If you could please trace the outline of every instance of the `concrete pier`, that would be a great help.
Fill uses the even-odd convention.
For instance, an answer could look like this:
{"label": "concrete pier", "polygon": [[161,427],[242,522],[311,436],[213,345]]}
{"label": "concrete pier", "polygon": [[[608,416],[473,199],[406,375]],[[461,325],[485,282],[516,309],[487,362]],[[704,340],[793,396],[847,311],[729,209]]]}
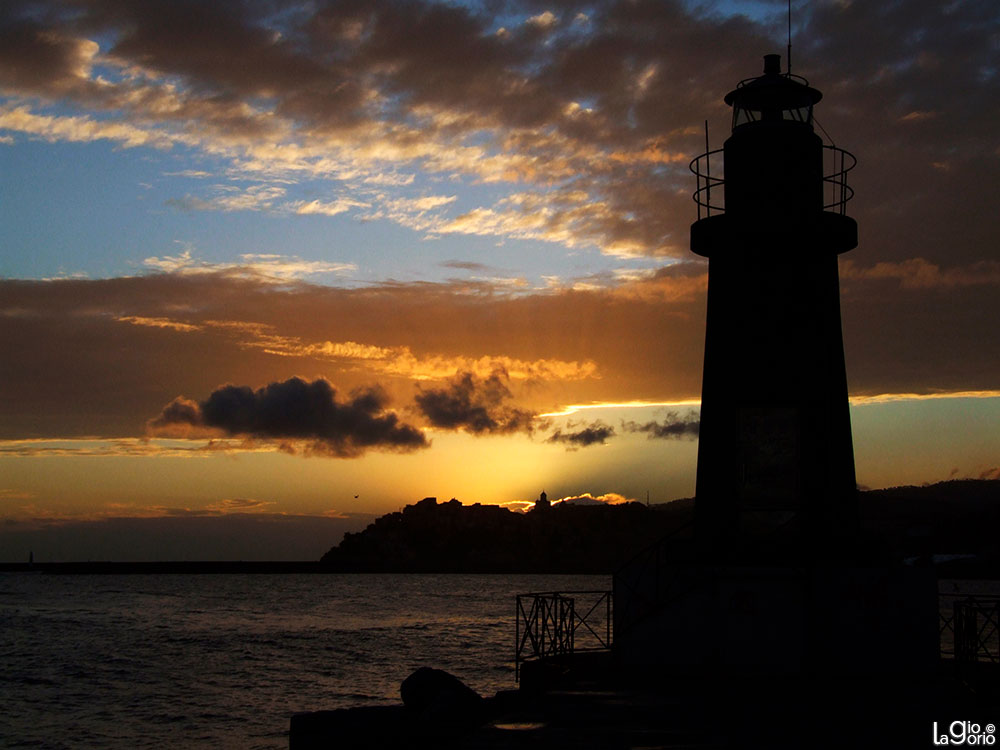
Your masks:
{"label": "concrete pier", "polygon": [[290,750],[415,747],[475,750],[511,750],[522,748],[545,748],[549,750],[642,750],[686,748],[931,748],[934,722],[940,727],[957,720],[996,724],[1000,706],[1000,685],[993,676],[972,686],[953,677],[946,662],[936,676],[923,678],[836,679],[817,677],[755,677],[720,674],[685,678],[644,675],[615,668],[609,659],[589,655],[581,660],[525,663],[520,691],[504,691],[487,700],[483,722],[456,731],[453,726],[429,726],[404,707],[371,707],[296,715],[291,723]]}

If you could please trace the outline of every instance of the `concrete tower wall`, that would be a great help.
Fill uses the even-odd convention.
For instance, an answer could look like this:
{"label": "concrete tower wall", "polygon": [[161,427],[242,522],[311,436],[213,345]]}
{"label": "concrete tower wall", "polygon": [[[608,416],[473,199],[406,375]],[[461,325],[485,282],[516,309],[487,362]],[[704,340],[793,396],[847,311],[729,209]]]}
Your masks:
{"label": "concrete tower wall", "polygon": [[692,235],[693,250],[709,258],[708,308],[697,482],[697,533],[701,540],[720,549],[771,535],[811,555],[849,539],[857,525],[856,487],[840,314],[837,254],[854,246],[857,233],[829,231],[850,218],[824,213],[823,144],[808,123],[781,120],[738,125],[724,147],[725,213],[695,224]]}

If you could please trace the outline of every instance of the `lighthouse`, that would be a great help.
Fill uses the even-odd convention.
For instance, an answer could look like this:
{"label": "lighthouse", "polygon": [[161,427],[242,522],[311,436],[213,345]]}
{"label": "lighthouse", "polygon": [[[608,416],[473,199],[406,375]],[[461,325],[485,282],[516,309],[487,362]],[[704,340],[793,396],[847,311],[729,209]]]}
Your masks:
{"label": "lighthouse", "polygon": [[[782,72],[779,55],[766,55],[762,75],[743,80],[724,99],[732,109],[732,131],[722,148],[695,157],[697,219],[691,227],[691,251],[708,259],[708,304],[693,539],[682,526],[617,571],[614,578],[614,647],[620,664],[672,674],[807,676],[825,684],[828,677],[928,676],[938,667],[938,586],[932,567],[904,565],[893,549],[860,528],[839,299],[838,256],[858,246],[858,226],[845,210],[852,195],[846,176],[857,161],[850,153],[821,138],[813,110],[823,95],[804,79]],[[775,718],[785,717],[777,700]]]}
{"label": "lighthouse", "polygon": [[691,166],[697,177],[698,218],[691,228],[691,251],[708,259],[708,301],[696,493],[696,536],[711,555],[779,554],[797,558],[831,554],[852,540],[857,526],[856,484],[839,300],[838,255],[857,247],[857,224],[845,211],[852,193],[845,177],[856,161],[852,154],[822,140],[816,131],[814,108],[823,95],[804,79],[781,72],[780,55],[766,55],[762,75],[741,81],[724,99],[732,108],[732,131],[723,148],[697,156]]}

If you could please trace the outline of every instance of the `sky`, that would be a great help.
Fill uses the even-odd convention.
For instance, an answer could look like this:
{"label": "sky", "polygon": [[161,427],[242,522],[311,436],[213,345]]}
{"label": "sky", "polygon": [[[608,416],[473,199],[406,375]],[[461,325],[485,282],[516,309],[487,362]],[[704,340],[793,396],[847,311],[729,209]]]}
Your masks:
{"label": "sky", "polygon": [[[524,507],[539,495],[664,501],[693,495],[708,266],[688,248],[695,182],[687,164],[709,144],[722,147],[732,114],[721,98],[740,80],[760,73],[764,53],[787,53],[786,1],[439,2],[430,0],[167,2],[7,0],[0,13],[0,559],[312,559],[375,516],[428,496]],[[1000,478],[1000,267],[995,193],[1000,182],[1000,7],[987,0],[793,1],[791,70],[825,93],[815,112],[826,139],[858,156],[848,211],[859,222],[860,246],[840,259],[842,310],[858,482],[871,488],[973,477]]]}

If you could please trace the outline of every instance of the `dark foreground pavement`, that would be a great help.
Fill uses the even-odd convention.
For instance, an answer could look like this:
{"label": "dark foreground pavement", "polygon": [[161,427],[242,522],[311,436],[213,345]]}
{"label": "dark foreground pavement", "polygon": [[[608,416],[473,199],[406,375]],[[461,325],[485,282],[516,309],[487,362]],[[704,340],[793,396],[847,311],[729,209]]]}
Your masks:
{"label": "dark foreground pavement", "polygon": [[501,750],[524,748],[591,750],[648,750],[686,748],[933,748],[954,720],[980,725],[980,733],[1000,723],[1000,693],[994,680],[970,682],[955,679],[944,670],[941,675],[924,679],[781,677],[623,677],[612,673],[529,675],[519,691],[504,691],[485,701],[477,716],[422,715],[403,706],[373,707],[297,715],[292,721],[290,750],[321,748],[453,748],[469,750]]}

